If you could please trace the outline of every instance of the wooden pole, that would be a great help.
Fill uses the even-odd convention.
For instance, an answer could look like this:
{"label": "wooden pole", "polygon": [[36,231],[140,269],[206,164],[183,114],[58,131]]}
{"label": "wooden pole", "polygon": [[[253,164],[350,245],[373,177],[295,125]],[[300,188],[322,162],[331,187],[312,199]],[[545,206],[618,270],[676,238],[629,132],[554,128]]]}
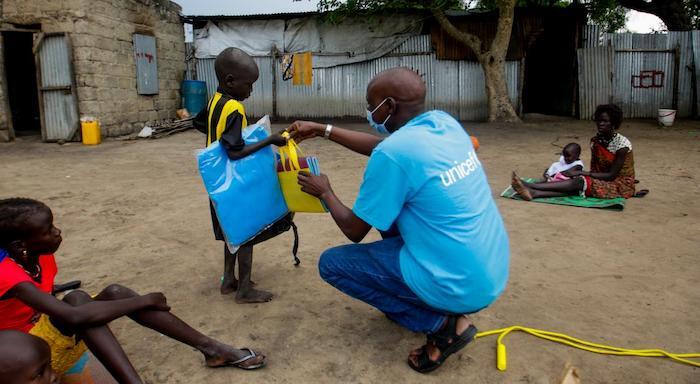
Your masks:
{"label": "wooden pole", "polygon": [[680,49],[678,45],[674,50],[674,70],[673,91],[673,95],[672,108],[677,111],[678,109],[679,82],[680,78]]}
{"label": "wooden pole", "polygon": [[277,64],[276,66],[277,58],[277,46],[273,45],[271,53],[272,61],[271,59],[272,81],[272,118],[275,119],[277,118]]}

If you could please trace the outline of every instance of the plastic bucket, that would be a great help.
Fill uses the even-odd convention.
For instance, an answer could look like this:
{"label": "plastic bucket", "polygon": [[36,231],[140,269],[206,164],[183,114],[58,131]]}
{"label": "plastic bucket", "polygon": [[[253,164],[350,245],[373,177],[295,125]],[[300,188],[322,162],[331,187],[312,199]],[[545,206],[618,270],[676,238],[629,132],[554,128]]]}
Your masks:
{"label": "plastic bucket", "polygon": [[673,125],[675,118],[676,114],[676,110],[670,109],[659,109],[658,112],[658,121],[661,126],[669,127]]}
{"label": "plastic bucket", "polygon": [[81,127],[82,143],[85,145],[96,145],[101,143],[101,132],[100,128],[99,121],[95,120],[85,119],[81,119]]}
{"label": "plastic bucket", "polygon": [[191,116],[194,116],[200,112],[207,104],[207,87],[206,82],[197,80],[184,80],[182,83],[182,88],[183,106],[189,112]]}

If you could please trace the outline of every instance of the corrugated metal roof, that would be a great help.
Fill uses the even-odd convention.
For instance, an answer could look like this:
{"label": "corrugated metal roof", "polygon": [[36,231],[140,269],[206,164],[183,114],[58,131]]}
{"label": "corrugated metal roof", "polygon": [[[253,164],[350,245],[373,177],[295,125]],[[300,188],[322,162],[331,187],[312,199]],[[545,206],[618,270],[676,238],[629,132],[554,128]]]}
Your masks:
{"label": "corrugated metal roof", "polygon": [[187,20],[192,19],[209,20],[236,19],[259,18],[284,18],[313,15],[320,13],[316,11],[309,11],[307,12],[293,12],[271,13],[261,13],[239,14],[232,14],[210,15],[183,15],[182,18]]}
{"label": "corrugated metal roof", "polygon": [[244,17],[263,17],[297,15],[313,13],[317,13],[319,0],[268,0],[256,1],[234,0],[209,0],[205,1],[189,0],[183,0],[183,6],[182,13],[185,18],[194,17],[217,18]]}
{"label": "corrugated metal roof", "polygon": [[265,19],[284,18],[284,19],[315,15],[320,14],[317,10],[312,11],[296,12],[282,12],[260,13],[245,13],[209,15],[204,14],[202,15],[183,15],[182,18],[187,21],[201,21],[216,20],[239,19]]}

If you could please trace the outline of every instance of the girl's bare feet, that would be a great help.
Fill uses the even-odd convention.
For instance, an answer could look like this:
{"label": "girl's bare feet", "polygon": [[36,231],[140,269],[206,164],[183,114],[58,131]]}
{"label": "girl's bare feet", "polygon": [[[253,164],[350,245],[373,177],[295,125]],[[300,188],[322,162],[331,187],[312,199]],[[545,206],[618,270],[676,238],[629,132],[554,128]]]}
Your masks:
{"label": "girl's bare feet", "polygon": [[512,178],[511,185],[514,190],[524,199],[522,200],[530,201],[533,199],[532,195],[528,188],[524,185],[520,178],[519,178],[515,172],[512,172]]}
{"label": "girl's bare feet", "polygon": [[205,354],[205,362],[207,367],[214,368],[220,367],[233,366],[244,369],[254,369],[264,366],[266,358],[265,354],[259,351],[246,348],[241,349],[237,349],[231,346],[220,343],[215,347],[202,352]]}

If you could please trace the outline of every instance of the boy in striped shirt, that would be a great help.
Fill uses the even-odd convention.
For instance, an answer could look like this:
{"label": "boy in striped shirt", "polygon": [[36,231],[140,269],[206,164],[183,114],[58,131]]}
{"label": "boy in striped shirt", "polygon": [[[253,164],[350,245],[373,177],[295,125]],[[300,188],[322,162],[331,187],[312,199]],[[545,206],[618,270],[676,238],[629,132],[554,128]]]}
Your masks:
{"label": "boy in striped shirt", "polygon": [[[286,145],[286,139],[278,133],[274,133],[264,140],[247,146],[242,137],[242,130],[248,125],[244,107],[241,102],[250,96],[253,85],[259,76],[258,66],[250,56],[238,48],[227,48],[218,55],[215,61],[215,70],[219,84],[216,93],[209,102],[207,108],[198,114],[194,123],[196,128],[207,135],[207,147],[218,140],[231,160],[237,160],[245,157],[271,144],[279,146]],[[223,295],[236,291],[236,303],[257,303],[271,301],[272,293],[252,288],[251,276],[253,249],[252,245],[242,245],[234,255],[224,245],[225,261],[224,273],[220,290]],[[216,240],[224,241],[224,236],[211,201],[210,206],[214,233]],[[239,264],[239,274],[237,280],[234,273],[236,258]],[[256,238],[255,243],[264,240]]]}

